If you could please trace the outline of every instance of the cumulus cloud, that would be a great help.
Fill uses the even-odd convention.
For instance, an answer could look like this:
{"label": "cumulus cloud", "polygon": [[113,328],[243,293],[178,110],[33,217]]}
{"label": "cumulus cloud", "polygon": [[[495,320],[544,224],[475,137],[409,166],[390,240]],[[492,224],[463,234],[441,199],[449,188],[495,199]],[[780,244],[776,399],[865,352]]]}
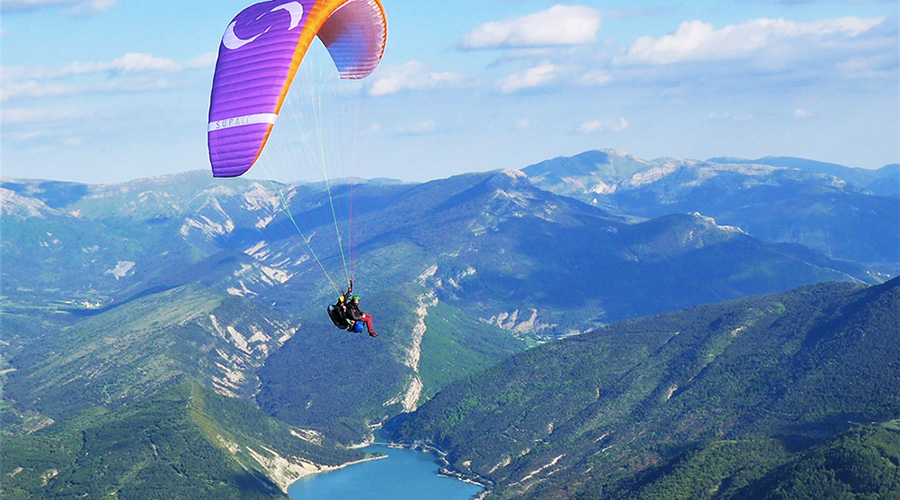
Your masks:
{"label": "cumulus cloud", "polygon": [[117,4],[117,0],[0,0],[0,11],[8,13],[39,10],[46,8],[64,8],[67,14],[79,16],[83,16],[95,14],[108,10]]}
{"label": "cumulus cloud", "polygon": [[546,63],[538,66],[533,67],[521,72],[515,73],[501,80],[499,84],[501,92],[505,94],[515,93],[521,90],[538,87],[554,79],[558,71],[558,67],[550,63]]}
{"label": "cumulus cloud", "polygon": [[[800,87],[807,88],[818,85],[857,85],[864,80],[881,88],[896,88],[899,61],[897,57],[898,27],[893,18],[883,19],[842,18],[807,22],[761,19],[720,27],[697,21],[682,24],[675,32],[663,37],[647,38],[618,50],[600,55],[595,69],[607,70],[618,87],[646,82],[664,85],[663,94],[668,98],[683,98],[693,92],[712,92],[716,95],[747,92],[757,95],[768,92],[780,95]],[[580,83],[576,74],[573,83]]]}
{"label": "cumulus cloud", "polygon": [[465,79],[460,74],[448,72],[431,72],[426,64],[416,61],[410,61],[401,66],[380,69],[378,75],[373,83],[369,93],[376,96],[392,94],[405,90],[424,90],[447,86],[452,86],[460,83]]}
{"label": "cumulus cloud", "polygon": [[586,44],[594,41],[601,26],[601,16],[599,11],[583,6],[571,6],[557,5],[547,10],[508,21],[501,21],[485,23],[464,36],[459,43],[460,47],[470,49],[518,48]]}
{"label": "cumulus cloud", "polygon": [[595,120],[583,123],[579,128],[579,131],[583,134],[588,134],[604,132],[620,132],[628,129],[630,123],[624,118],[616,119]]}
{"label": "cumulus cloud", "polygon": [[637,39],[620,62],[636,64],[644,63],[658,65],[692,61],[717,61],[743,58],[757,52],[785,47],[797,40],[819,40],[829,37],[853,38],[885,22],[885,17],[865,19],[856,17],[845,17],[804,23],[780,19],[759,19],[718,29],[711,24],[696,20],[683,22],[674,33],[659,38],[643,37]]}

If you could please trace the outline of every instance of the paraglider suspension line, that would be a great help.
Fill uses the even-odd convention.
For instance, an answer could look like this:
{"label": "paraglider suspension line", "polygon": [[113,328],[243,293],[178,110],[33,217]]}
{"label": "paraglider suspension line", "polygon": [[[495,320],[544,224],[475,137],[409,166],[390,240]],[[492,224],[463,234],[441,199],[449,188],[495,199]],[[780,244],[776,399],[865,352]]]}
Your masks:
{"label": "paraglider suspension line", "polygon": [[[315,115],[314,122],[319,129],[316,135],[318,139],[318,158],[320,167],[323,175],[334,227],[342,262],[347,280],[349,281],[350,275],[346,255],[335,209],[333,197],[328,174],[326,152],[325,154],[324,135],[322,128],[323,121],[322,112],[322,84],[320,79],[319,90],[314,97],[317,101],[311,108]],[[295,120],[297,120],[295,109],[290,108]]]}
{"label": "paraglider suspension line", "polygon": [[279,191],[279,195],[282,201],[282,210],[287,216],[292,223],[300,237],[305,244],[309,253],[320,268],[327,279],[338,294],[342,293],[340,289],[327,271],[323,264],[310,244],[310,239],[306,237],[300,228],[289,208],[288,203],[280,189]]}

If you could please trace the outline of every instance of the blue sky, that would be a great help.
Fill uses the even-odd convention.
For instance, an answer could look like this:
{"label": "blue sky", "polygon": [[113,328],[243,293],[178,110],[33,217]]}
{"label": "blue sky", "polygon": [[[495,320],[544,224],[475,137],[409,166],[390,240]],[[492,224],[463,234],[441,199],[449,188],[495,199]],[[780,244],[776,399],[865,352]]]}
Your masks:
{"label": "blue sky", "polygon": [[[831,0],[612,1],[466,0],[440,1],[383,0],[388,20],[388,42],[383,62],[352,97],[364,103],[366,125],[355,125],[359,163],[355,175],[421,181],[472,171],[522,167],[553,157],[602,148],[620,149],[642,158],[673,157],[704,159],[717,156],[752,158],[774,155],[796,156],[868,169],[900,162],[900,50],[897,1]],[[118,0],[0,0],[0,172],[5,177],[41,178],[103,183],[208,168],[206,134],[209,91],[218,43],[230,19],[251,2],[236,0],[193,0],[189,2]]]}

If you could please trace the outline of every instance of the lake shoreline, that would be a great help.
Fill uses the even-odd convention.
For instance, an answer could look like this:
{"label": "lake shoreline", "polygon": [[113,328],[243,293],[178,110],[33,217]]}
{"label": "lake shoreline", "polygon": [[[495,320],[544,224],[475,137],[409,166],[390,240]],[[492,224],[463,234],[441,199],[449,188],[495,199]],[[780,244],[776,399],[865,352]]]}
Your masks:
{"label": "lake shoreline", "polygon": [[474,474],[461,472],[451,468],[449,463],[446,459],[447,453],[435,445],[423,442],[419,442],[411,444],[406,443],[384,442],[376,442],[376,444],[392,448],[399,448],[424,451],[438,456],[440,467],[438,473],[443,476],[452,478],[467,483],[481,487],[484,491],[475,498],[479,498],[488,492],[493,484],[490,481]]}
{"label": "lake shoreline", "polygon": [[373,455],[361,459],[345,463],[335,466],[319,465],[319,469],[308,473],[302,476],[298,477],[284,488],[283,490],[286,494],[288,489],[296,483],[302,480],[307,479],[313,476],[326,473],[337,471],[344,468],[376,460],[390,458],[386,455],[379,455],[377,456]]}
{"label": "lake shoreline", "polygon": [[[392,478],[400,467],[403,471],[403,475],[411,474],[426,477],[441,478],[438,482],[452,479],[451,483],[461,485],[450,489],[467,488],[478,488],[469,490],[464,497],[452,496],[448,498],[482,499],[490,490],[490,484],[470,475],[460,473],[449,468],[445,452],[436,447],[422,443],[411,444],[390,442],[383,440],[374,440],[365,445],[375,448],[367,452],[366,458],[331,467],[324,467],[293,482],[288,489],[294,488],[295,498],[318,498],[305,496],[299,491],[310,491],[309,488],[322,488],[321,484],[347,483],[349,477],[359,484],[365,484],[370,476],[372,470],[381,470],[375,475],[384,478]],[[393,458],[398,461],[385,466],[371,465],[365,468],[341,473],[333,478],[316,478],[323,472],[333,472],[382,458]],[[418,466],[410,467],[410,456],[417,456],[414,462],[429,464],[430,473],[426,473]],[[316,486],[298,485],[306,481],[312,481]],[[391,449],[404,451],[391,454]],[[339,495],[334,498],[345,498]],[[359,445],[353,447],[358,449]]]}

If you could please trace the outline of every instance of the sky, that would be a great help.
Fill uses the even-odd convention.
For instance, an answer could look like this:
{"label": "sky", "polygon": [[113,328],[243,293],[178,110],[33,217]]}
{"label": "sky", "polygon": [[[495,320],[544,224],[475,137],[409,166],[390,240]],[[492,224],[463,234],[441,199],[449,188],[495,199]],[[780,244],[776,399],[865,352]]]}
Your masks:
{"label": "sky", "polygon": [[[587,0],[572,2],[529,0],[383,0],[388,23],[388,42],[379,68],[345,95],[365,114],[334,127],[338,135],[352,135],[356,176],[425,181],[466,172],[521,168],[548,159],[596,149],[617,149],[644,159],[793,156],[869,169],[900,162],[900,46],[897,1],[863,0]],[[206,138],[210,87],[220,40],[232,18],[252,2],[245,0],[0,0],[0,176],[105,183],[209,168]],[[275,129],[294,126],[282,116]],[[317,180],[317,171],[296,177]],[[265,178],[255,167],[249,173]]]}

